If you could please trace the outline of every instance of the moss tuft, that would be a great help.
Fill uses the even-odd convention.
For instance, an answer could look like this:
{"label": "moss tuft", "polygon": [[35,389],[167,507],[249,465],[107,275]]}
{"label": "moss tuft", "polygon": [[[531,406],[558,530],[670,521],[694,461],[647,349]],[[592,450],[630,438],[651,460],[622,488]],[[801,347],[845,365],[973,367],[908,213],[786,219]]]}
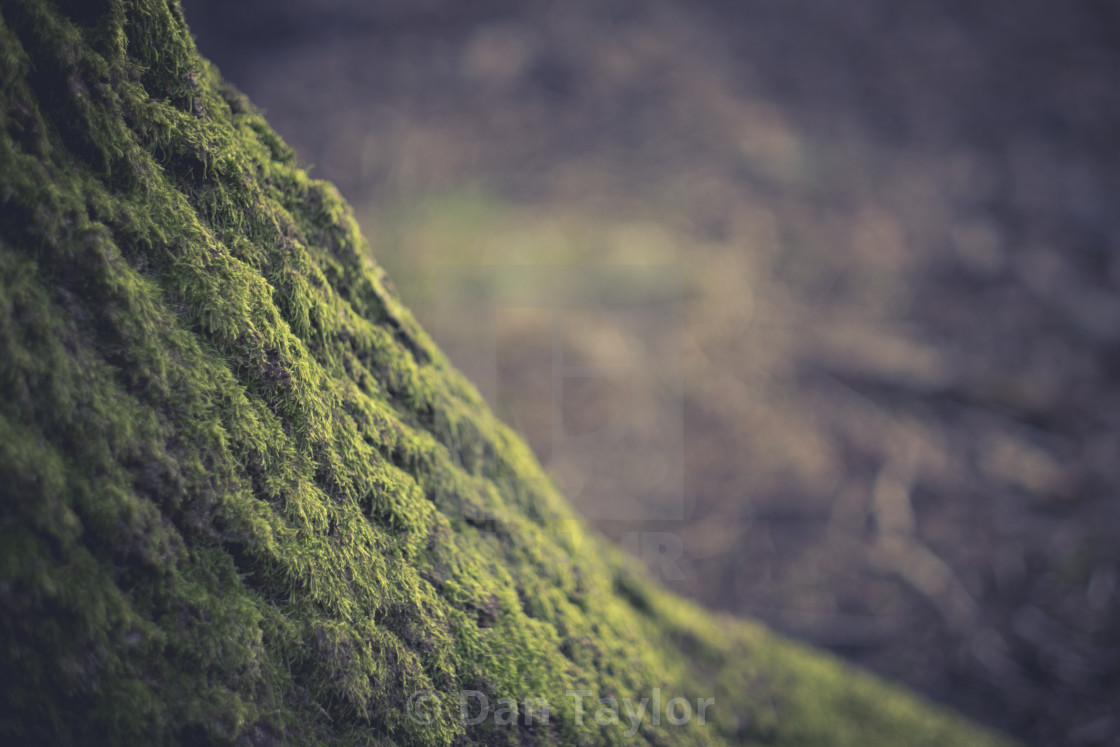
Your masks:
{"label": "moss tuft", "polygon": [[[255,109],[197,54],[178,5],[161,0],[0,1],[0,660],[0,736],[8,744],[625,744],[989,744],[995,740],[897,691],[744,622],[709,616],[652,585],[615,551],[571,528],[580,526],[520,439],[494,418],[475,391],[448,363],[373,267],[349,207],[331,185],[309,178]],[[598,698],[639,701],[658,688],[667,697],[714,698],[707,725],[597,723]],[[466,689],[516,702],[515,724],[461,722],[457,693]],[[549,722],[531,719],[531,697],[548,701]],[[426,710],[409,717],[410,697],[432,692]]]}

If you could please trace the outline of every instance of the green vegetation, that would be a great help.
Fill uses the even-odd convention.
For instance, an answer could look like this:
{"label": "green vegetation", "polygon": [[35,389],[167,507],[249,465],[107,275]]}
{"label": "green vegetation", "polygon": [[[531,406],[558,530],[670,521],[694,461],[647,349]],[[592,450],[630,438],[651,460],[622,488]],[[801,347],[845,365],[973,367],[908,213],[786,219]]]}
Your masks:
{"label": "green vegetation", "polygon": [[[350,209],[329,184],[309,179],[255,109],[198,56],[178,5],[156,0],[0,1],[0,452],[0,736],[6,744],[305,744],[766,743],[806,745],[991,744],[997,740],[917,700],[744,622],[710,616],[655,587],[622,555],[586,535],[517,435],[501,424],[413,321],[367,253]],[[597,698],[650,698],[657,687],[667,697],[714,698],[706,725],[643,722],[638,729],[596,722]],[[496,707],[499,698],[547,700],[549,721],[461,724],[457,692],[479,690]],[[410,718],[408,701],[421,690],[438,699]]]}

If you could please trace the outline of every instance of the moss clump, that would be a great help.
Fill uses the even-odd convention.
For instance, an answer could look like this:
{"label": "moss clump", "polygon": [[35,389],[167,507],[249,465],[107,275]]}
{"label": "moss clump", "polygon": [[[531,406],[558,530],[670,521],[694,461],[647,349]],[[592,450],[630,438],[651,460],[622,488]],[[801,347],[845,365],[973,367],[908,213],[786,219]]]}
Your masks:
{"label": "moss clump", "polygon": [[[989,744],[995,740],[892,689],[743,622],[709,616],[658,589],[597,539],[587,539],[520,439],[500,423],[412,320],[367,254],[350,209],[329,184],[309,179],[254,108],[198,56],[178,5],[160,0],[1,0],[0,5],[0,497],[0,736],[6,744],[327,744],[722,744]],[[706,724],[675,725],[651,712],[633,729],[621,703],[652,697],[656,687],[667,697],[714,698]],[[476,716],[484,695],[493,710],[476,725],[459,718],[459,690]],[[616,698],[622,723],[595,717],[599,698]],[[528,698],[546,700],[550,713],[525,724]]]}

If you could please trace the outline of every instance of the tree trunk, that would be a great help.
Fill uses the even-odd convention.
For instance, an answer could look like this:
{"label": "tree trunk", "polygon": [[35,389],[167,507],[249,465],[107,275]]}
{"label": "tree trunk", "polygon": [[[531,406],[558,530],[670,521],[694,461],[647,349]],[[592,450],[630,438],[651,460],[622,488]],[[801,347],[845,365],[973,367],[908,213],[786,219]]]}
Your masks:
{"label": "tree trunk", "polygon": [[620,553],[585,533],[520,438],[499,421],[420,329],[372,261],[349,207],[330,184],[310,179],[257,110],[198,55],[177,4],[159,0],[0,0],[0,649],[0,735],[6,744],[626,744],[994,744],[999,740],[899,691],[746,622],[713,616],[661,590]]}

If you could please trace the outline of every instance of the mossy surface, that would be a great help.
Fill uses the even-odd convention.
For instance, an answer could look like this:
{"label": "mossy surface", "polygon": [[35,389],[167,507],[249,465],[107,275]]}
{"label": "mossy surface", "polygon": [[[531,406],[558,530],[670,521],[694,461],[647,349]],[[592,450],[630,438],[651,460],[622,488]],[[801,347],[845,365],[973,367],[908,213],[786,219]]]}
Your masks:
{"label": "mossy surface", "polygon": [[[371,261],[350,209],[330,185],[309,178],[257,111],[198,56],[178,5],[160,0],[0,1],[0,637],[0,737],[5,744],[704,744],[965,745],[998,741],[915,699],[748,623],[709,615],[658,589],[617,552],[585,533],[519,437],[500,423],[424,334]],[[595,719],[599,698],[652,698],[656,687],[665,697],[714,698],[706,724],[643,721],[639,730]],[[493,712],[502,698],[548,702],[548,723],[503,725]],[[457,692],[484,692],[493,713],[476,725],[461,723]],[[410,717],[409,702],[420,691],[437,699]]]}

